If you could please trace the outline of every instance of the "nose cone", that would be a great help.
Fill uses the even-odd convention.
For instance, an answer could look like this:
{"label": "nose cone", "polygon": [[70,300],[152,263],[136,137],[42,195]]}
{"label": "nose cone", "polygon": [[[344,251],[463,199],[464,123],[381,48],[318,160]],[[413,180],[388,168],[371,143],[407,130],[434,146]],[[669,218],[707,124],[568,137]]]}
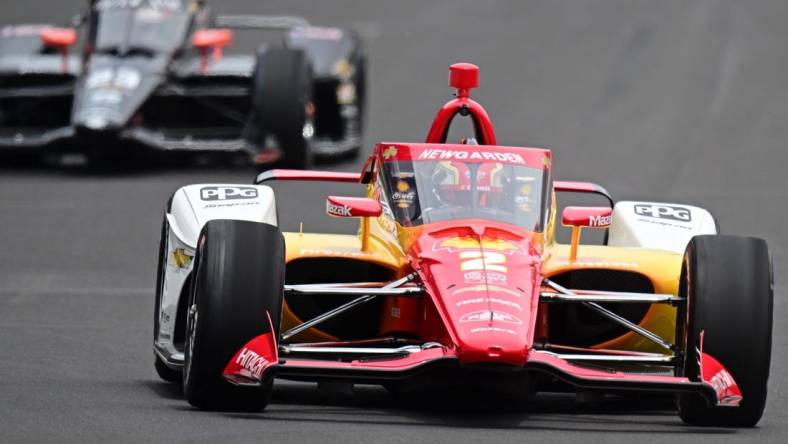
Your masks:
{"label": "nose cone", "polygon": [[532,344],[538,298],[537,285],[539,272],[536,268],[538,253],[533,246],[530,233],[519,234],[488,226],[474,229],[453,229],[436,232],[426,236],[419,242],[425,279],[437,307],[442,310],[447,327],[457,347],[458,355],[462,364],[499,364],[520,366],[524,364]]}
{"label": "nose cone", "polygon": [[77,130],[87,135],[92,135],[116,132],[125,127],[161,83],[161,75],[145,72],[148,67],[142,60],[132,58],[120,61],[102,56],[95,56],[85,74],[75,95],[72,123]]}
{"label": "nose cone", "polygon": [[84,114],[74,121],[75,125],[81,133],[107,133],[119,131],[123,124],[123,123],[115,119],[110,116],[99,113],[94,113],[90,114]]}

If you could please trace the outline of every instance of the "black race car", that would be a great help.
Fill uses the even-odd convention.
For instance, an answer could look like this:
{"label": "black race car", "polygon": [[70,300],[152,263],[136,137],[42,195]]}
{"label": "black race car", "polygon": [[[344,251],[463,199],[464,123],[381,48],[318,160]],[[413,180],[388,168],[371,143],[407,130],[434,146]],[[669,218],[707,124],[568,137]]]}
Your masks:
{"label": "black race car", "polygon": [[[358,34],[350,30],[313,26],[299,17],[213,15],[203,1],[175,0],[92,0],[86,12],[74,18],[74,27],[66,28],[47,25],[13,25],[0,28],[0,154],[84,153],[92,164],[117,159],[120,154],[139,151],[208,152],[237,152],[261,164],[271,163],[304,168],[314,154],[322,157],[355,154],[361,146],[365,82],[365,57]],[[242,39],[264,43],[255,51],[241,52]]]}

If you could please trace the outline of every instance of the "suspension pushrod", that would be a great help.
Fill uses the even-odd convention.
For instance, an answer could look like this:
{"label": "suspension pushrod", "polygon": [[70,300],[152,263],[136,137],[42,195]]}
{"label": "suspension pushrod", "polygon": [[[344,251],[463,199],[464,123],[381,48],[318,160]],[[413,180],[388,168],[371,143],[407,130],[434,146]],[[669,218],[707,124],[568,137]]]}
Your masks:
{"label": "suspension pushrod", "polygon": [[[582,301],[581,304],[591,309],[606,318],[618,324],[668,350],[675,351],[673,345],[654,333],[605,308],[594,302]],[[570,296],[576,296],[572,291],[546,278],[545,283],[552,288],[565,295]]]}
{"label": "suspension pushrod", "polygon": [[[378,295],[374,294],[366,294],[350,301],[347,303],[335,308],[301,324],[288,330],[282,334],[282,341],[286,340],[310,328],[336,316],[350,309],[375,299]],[[414,279],[416,275],[414,272],[402,278],[386,285],[381,289],[391,289],[396,288]]]}

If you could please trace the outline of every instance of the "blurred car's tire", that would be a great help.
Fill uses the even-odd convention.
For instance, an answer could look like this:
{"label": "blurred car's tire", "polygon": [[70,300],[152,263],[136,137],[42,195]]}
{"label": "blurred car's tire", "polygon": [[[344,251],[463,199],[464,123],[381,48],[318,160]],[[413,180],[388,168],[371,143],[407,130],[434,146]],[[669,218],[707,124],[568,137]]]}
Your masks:
{"label": "blurred car's tire", "polygon": [[310,158],[308,140],[305,136],[304,129],[307,122],[308,107],[312,99],[312,79],[311,68],[306,54],[302,49],[279,48],[263,48],[258,52],[256,65],[253,78],[252,119],[251,125],[257,128],[252,132],[258,134],[257,139],[262,146],[267,136],[274,136],[282,155],[276,163],[278,167],[303,169],[308,166]]}

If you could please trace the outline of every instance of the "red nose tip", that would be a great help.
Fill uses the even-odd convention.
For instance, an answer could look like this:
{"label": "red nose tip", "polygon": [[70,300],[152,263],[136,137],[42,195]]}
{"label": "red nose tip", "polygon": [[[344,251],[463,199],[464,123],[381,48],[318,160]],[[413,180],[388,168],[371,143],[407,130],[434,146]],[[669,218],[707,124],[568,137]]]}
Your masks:
{"label": "red nose tip", "polygon": [[479,77],[479,67],[470,63],[455,63],[449,67],[449,85],[461,91],[466,91],[478,87]]}

